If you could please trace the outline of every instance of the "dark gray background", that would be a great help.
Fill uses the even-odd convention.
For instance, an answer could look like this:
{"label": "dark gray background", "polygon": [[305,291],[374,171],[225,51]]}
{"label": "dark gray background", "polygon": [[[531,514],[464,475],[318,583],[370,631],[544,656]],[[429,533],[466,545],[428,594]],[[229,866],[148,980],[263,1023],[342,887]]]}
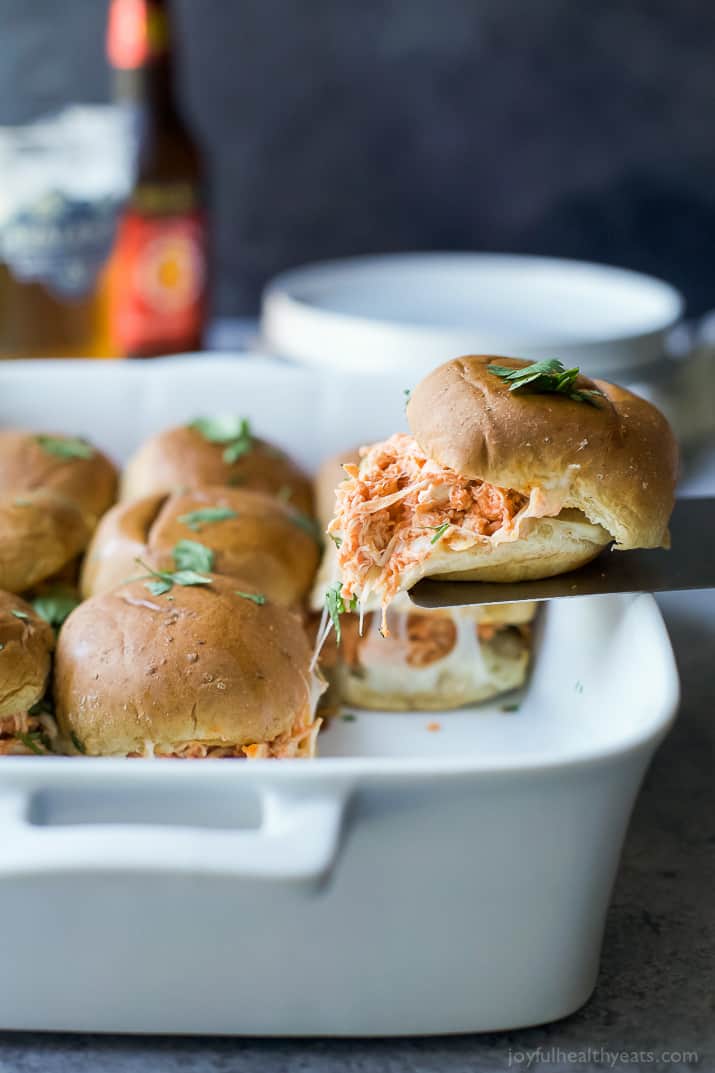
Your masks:
{"label": "dark gray background", "polygon": [[[182,100],[209,154],[217,256],[216,309],[222,313],[252,313],[265,278],[283,267],[311,259],[378,250],[467,248],[539,252],[597,259],[647,270],[668,278],[685,290],[693,314],[715,305],[715,83],[715,3],[702,0],[352,0],[177,0]],[[71,98],[100,99],[108,92],[103,56],[105,3],[101,0],[0,0],[0,120],[14,120]]]}

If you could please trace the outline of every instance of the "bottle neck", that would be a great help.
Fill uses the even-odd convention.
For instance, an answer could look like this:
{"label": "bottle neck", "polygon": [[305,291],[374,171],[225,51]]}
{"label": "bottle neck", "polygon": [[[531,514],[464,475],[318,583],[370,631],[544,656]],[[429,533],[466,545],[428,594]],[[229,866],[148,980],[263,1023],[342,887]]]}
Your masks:
{"label": "bottle neck", "polygon": [[148,123],[160,123],[164,126],[182,126],[174,101],[174,76],[171,45],[171,30],[168,0],[112,0],[107,37],[107,53],[115,74],[114,87],[117,101],[138,107]]}

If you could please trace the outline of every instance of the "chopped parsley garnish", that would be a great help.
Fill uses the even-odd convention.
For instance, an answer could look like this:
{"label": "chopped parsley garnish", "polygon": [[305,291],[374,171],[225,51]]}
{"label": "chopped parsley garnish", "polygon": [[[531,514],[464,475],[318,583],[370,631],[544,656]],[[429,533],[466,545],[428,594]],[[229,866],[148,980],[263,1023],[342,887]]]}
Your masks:
{"label": "chopped parsley garnish", "polygon": [[74,731],[70,731],[70,738],[73,745],[78,752],[84,755],[86,754],[86,748]]}
{"label": "chopped parsley garnish", "polygon": [[214,553],[212,549],[197,541],[185,539],[178,542],[174,547],[172,552],[175,565],[177,571],[200,571],[211,572],[214,564]]}
{"label": "chopped parsley garnish", "polygon": [[208,507],[199,509],[180,515],[177,520],[195,532],[199,532],[204,526],[229,519],[238,517],[237,512],[227,507]]}
{"label": "chopped parsley garnish", "polygon": [[16,736],[31,752],[37,755],[45,755],[46,751],[44,747],[43,737],[41,732],[23,733],[18,732]]}
{"label": "chopped parsley garnish", "polygon": [[358,719],[355,714],[347,712],[342,714],[341,717],[342,721],[347,722],[354,722]]}
{"label": "chopped parsley garnish", "polygon": [[343,543],[342,538],[334,534],[329,534],[330,538],[334,543],[336,548],[339,549]]}
{"label": "chopped parsley garnish", "polygon": [[410,401],[411,393],[411,389],[403,389],[404,401],[405,409]]}
{"label": "chopped parsley garnish", "polygon": [[228,464],[232,464],[252,449],[253,441],[248,419],[231,416],[220,416],[211,418],[198,418],[192,422],[189,427],[197,430],[208,442],[225,445],[223,460]]}
{"label": "chopped parsley garnish", "polygon": [[567,370],[560,361],[555,359],[546,359],[521,368],[510,368],[497,365],[488,365],[487,370],[507,383],[511,392],[562,394],[572,400],[597,406],[596,399],[604,397],[598,389],[576,389],[574,385],[579,373],[578,366]]}
{"label": "chopped parsley garnish", "polygon": [[212,579],[203,575],[192,569],[178,569],[172,572],[155,570],[138,558],[136,562],[147,570],[148,574],[133,580],[142,580],[149,578],[145,583],[146,587],[152,595],[157,596],[170,592],[175,584],[182,586],[209,585]]}
{"label": "chopped parsley garnish", "polygon": [[262,606],[266,603],[267,599],[265,595],[252,593],[236,590],[235,594],[254,603],[259,606]]}
{"label": "chopped parsley garnish", "polygon": [[517,703],[508,703],[501,706],[501,711],[505,713],[513,713],[518,711],[521,706]]}
{"label": "chopped parsley garnish", "polygon": [[61,438],[44,435],[37,435],[36,440],[43,450],[62,459],[88,459],[93,457],[94,453],[93,449],[87,442],[80,438],[65,437]]}
{"label": "chopped parsley garnish", "polygon": [[71,591],[59,589],[51,590],[36,597],[32,601],[33,607],[37,614],[58,631],[68,616],[80,602],[79,596]]}
{"label": "chopped parsley garnish", "polygon": [[29,615],[25,612],[21,610],[17,609],[12,609],[11,614],[17,618],[23,620],[29,620]]}
{"label": "chopped parsley garnish", "polygon": [[436,527],[429,527],[434,530],[434,534],[430,541],[430,544],[433,545],[438,542],[450,526],[451,524],[450,522],[446,522]]}
{"label": "chopped parsley garnish", "polygon": [[340,616],[348,611],[352,612],[356,611],[358,602],[357,596],[353,595],[347,607],[341,593],[341,583],[336,583],[336,585],[326,591],[326,606],[335,631],[337,644],[341,643],[341,633]]}

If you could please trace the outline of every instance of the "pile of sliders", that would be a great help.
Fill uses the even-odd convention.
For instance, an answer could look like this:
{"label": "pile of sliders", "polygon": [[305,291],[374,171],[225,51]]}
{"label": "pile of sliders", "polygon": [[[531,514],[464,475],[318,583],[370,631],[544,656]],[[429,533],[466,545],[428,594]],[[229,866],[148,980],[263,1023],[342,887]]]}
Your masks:
{"label": "pile of sliders", "polygon": [[406,593],[422,577],[499,581],[546,577],[580,567],[606,548],[667,547],[677,468],[677,449],[668,423],[652,405],[619,387],[586,378],[554,361],[534,363],[485,355],[448,361],[420,382],[406,404],[409,432],[397,432],[385,441],[345,452],[321,466],[315,485],[283,451],[255,435],[247,418],[207,417],[163,432],[141,445],[120,477],[111,461],[86,439],[13,430],[0,430],[0,754],[243,759],[312,757],[321,724],[343,704],[380,710],[446,710],[490,698],[523,685],[530,663],[533,604],[426,611],[413,608]]}

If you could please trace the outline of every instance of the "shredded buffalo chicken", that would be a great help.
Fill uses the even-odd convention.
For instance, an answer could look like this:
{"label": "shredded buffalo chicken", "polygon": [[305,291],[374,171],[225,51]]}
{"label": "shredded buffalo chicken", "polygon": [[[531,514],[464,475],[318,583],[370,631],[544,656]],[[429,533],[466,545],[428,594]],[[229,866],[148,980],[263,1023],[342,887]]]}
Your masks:
{"label": "shredded buffalo chicken", "polygon": [[514,530],[515,518],[530,504],[527,497],[515,491],[498,487],[477,479],[468,479],[428,458],[412,437],[406,434],[396,434],[387,440],[361,450],[362,464],[343,466],[348,478],[337,487],[336,514],[327,531],[339,540],[338,558],[343,582],[343,599],[364,598],[373,590],[380,594],[383,609],[403,586],[406,575],[430,556],[437,548],[461,551],[497,533],[509,534]]}
{"label": "shredded buffalo chicken", "polygon": [[[391,628],[386,643],[392,641],[392,660],[401,660],[409,667],[422,668],[446,658],[453,649],[457,639],[457,627],[451,615],[432,612],[411,612],[405,616],[405,629]],[[362,650],[366,640],[371,635],[374,613],[364,615],[363,636],[359,631],[359,619],[357,615],[346,615],[342,620],[342,661],[349,667],[355,669],[362,665]],[[498,633],[516,628],[508,624],[496,623],[474,623],[474,629],[480,642],[491,642]],[[338,647],[328,642],[322,655],[328,654],[327,664],[333,666],[338,660]]]}
{"label": "shredded buffalo chicken", "polygon": [[288,731],[265,743],[239,745],[221,744],[213,744],[197,741],[189,741],[173,747],[154,745],[144,754],[134,753],[129,756],[154,756],[162,758],[197,759],[224,759],[304,758],[315,756],[315,741],[322,719],[308,721],[301,719]]}

